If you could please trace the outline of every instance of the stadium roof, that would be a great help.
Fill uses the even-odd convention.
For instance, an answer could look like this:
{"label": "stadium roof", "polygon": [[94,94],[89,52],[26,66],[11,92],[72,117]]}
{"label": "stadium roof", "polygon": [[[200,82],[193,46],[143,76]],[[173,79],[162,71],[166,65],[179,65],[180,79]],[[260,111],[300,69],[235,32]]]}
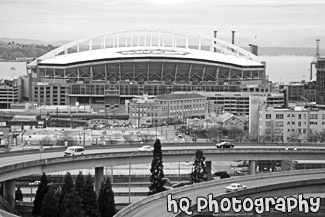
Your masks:
{"label": "stadium roof", "polygon": [[140,30],[138,31],[129,31],[98,35],[74,41],[59,47],[38,58],[27,66],[29,67],[47,65],[64,66],[95,61],[108,61],[118,59],[157,58],[190,59],[232,64],[243,66],[264,66],[258,61],[258,57],[251,53],[237,46],[217,38],[201,36],[194,36],[186,34],[156,30]]}

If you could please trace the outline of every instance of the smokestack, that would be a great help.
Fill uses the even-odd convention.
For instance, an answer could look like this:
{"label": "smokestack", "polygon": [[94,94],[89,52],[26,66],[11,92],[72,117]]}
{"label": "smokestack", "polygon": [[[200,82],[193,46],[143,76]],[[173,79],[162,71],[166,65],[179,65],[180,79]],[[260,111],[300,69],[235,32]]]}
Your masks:
{"label": "smokestack", "polygon": [[232,31],[232,44],[234,44],[235,36],[235,31]]}
{"label": "smokestack", "polygon": [[258,56],[258,46],[253,44],[249,44],[251,53],[252,53],[257,56]]}
{"label": "smokestack", "polygon": [[[214,31],[214,38],[217,38],[217,32],[219,31]],[[214,52],[217,52],[217,50],[214,46]],[[215,47],[216,43],[214,40],[214,45]]]}
{"label": "smokestack", "polygon": [[[232,44],[234,44],[235,38],[235,31],[232,31]],[[232,52],[234,52],[234,49],[232,49]]]}

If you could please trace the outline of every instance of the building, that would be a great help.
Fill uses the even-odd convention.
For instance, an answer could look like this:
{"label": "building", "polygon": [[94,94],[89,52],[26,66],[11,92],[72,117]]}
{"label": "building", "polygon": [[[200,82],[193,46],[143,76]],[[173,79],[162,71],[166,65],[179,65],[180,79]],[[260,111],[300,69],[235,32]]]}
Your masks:
{"label": "building", "polygon": [[321,139],[323,131],[325,130],[325,109],[321,107],[311,106],[297,106],[289,108],[278,108],[266,106],[261,106],[259,113],[259,141],[270,141],[297,142],[301,142],[314,141],[318,139]]}
{"label": "building", "polygon": [[11,80],[7,79],[1,79],[0,82],[0,109],[7,109],[11,108],[11,104],[16,103],[21,100],[21,80],[19,79],[15,79]]}
{"label": "building", "polygon": [[316,68],[316,92],[317,96],[316,101],[317,104],[325,105],[325,58],[317,58],[317,61],[315,66]]}
{"label": "building", "polygon": [[305,96],[305,86],[303,83],[297,82],[292,82],[288,83],[280,83],[279,86],[279,90],[280,92],[284,90],[286,91],[286,101],[289,102],[305,102],[306,100],[304,96]]}
{"label": "building", "polygon": [[130,123],[140,126],[141,125],[164,124],[172,123],[180,121],[185,122],[186,118],[199,117],[204,117],[206,110],[207,106],[205,97],[198,94],[192,93],[187,94],[166,94],[157,96],[155,99],[150,99],[146,96],[142,99],[134,99],[129,102]]}
{"label": "building", "polygon": [[233,114],[226,112],[223,113],[216,116],[212,115],[210,117],[212,121],[216,126],[221,128],[225,128],[229,130],[233,128],[235,128],[239,129],[243,131],[244,129],[244,124],[245,126],[244,120],[237,116]]}
{"label": "building", "polygon": [[267,77],[265,73],[265,64],[259,61],[255,55],[237,46],[217,38],[190,35],[171,32],[145,30],[143,31],[130,31],[99,35],[68,43],[40,57],[28,64],[29,78],[25,81],[29,89],[24,92],[23,98],[42,105],[74,105],[77,101],[81,104],[92,104],[93,106],[111,108],[121,104],[137,95],[147,94],[153,96],[179,91],[231,92],[248,91],[257,87],[269,92]]}
{"label": "building", "polygon": [[[251,95],[257,95],[255,96],[265,97],[266,101],[265,102],[270,106],[280,107],[284,106],[284,95],[280,93],[258,92],[210,92],[196,91],[192,93],[196,93],[206,97],[208,104],[208,109],[207,107],[209,113],[214,112],[220,114],[224,112],[228,112],[235,115],[241,116],[245,115],[249,115],[250,105],[249,100]],[[188,92],[183,92],[177,91],[176,94],[183,94]]]}

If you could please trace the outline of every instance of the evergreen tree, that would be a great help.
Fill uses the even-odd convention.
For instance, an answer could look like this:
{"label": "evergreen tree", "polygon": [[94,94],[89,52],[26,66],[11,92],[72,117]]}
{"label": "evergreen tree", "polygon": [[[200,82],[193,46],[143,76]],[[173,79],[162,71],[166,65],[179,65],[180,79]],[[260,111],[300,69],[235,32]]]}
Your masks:
{"label": "evergreen tree", "polygon": [[150,172],[151,172],[150,180],[151,184],[149,187],[149,195],[151,195],[164,191],[164,182],[163,178],[164,178],[163,166],[162,155],[161,144],[159,139],[156,139],[154,146],[153,156],[153,160],[152,160]]}
{"label": "evergreen tree", "polygon": [[63,203],[63,209],[61,215],[63,217],[84,217],[84,212],[82,208],[82,200],[77,192],[73,191],[72,193],[67,193],[64,198]]}
{"label": "evergreen tree", "polygon": [[23,201],[23,194],[21,190],[20,186],[18,186],[16,191],[15,192],[15,200],[18,201]]}
{"label": "evergreen tree", "polygon": [[98,202],[99,210],[101,217],[112,217],[115,215],[116,211],[115,201],[114,197],[114,193],[112,189],[111,182],[109,177],[105,177],[107,178],[101,184],[101,185],[98,198]]}
{"label": "evergreen tree", "polygon": [[91,175],[89,174],[86,179],[85,184],[83,191],[83,208],[85,213],[85,217],[98,217],[99,215],[98,205],[96,192],[94,190],[92,179]]}
{"label": "evergreen tree", "polygon": [[84,185],[85,185],[84,181],[84,177],[83,176],[82,171],[79,171],[79,173],[76,179],[75,186],[75,190],[79,195],[82,199],[83,197]]}
{"label": "evergreen tree", "polygon": [[58,207],[59,207],[58,217],[62,217],[62,213],[64,213],[64,207],[63,205],[64,199],[67,194],[71,194],[73,192],[74,188],[72,177],[70,173],[68,171],[64,178],[64,184],[60,192],[59,193],[59,203]]}
{"label": "evergreen tree", "polygon": [[38,190],[37,188],[35,199],[33,203],[34,204],[32,212],[33,217],[34,216],[39,216],[41,215],[41,211],[43,199],[44,197],[48,191],[48,182],[47,177],[44,172],[42,176],[41,175],[41,180],[39,185],[38,186]]}
{"label": "evergreen tree", "polygon": [[58,213],[58,199],[56,194],[55,196],[55,191],[53,185],[49,190],[45,196],[43,200],[41,211],[41,216],[44,217],[57,217]]}
{"label": "evergreen tree", "polygon": [[193,165],[193,170],[191,174],[191,179],[192,183],[198,183],[207,181],[207,172],[205,162],[205,156],[203,156],[203,151],[201,150],[197,150],[196,153]]}

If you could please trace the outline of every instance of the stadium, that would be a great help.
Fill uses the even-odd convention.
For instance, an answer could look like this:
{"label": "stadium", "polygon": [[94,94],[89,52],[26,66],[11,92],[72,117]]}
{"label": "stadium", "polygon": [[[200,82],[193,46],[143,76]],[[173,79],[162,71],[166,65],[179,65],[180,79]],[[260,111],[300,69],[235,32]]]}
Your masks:
{"label": "stadium", "polygon": [[250,91],[249,86],[264,88],[267,84],[265,72],[265,64],[259,61],[257,56],[246,50],[235,45],[214,37],[184,34],[157,30],[128,31],[97,35],[67,43],[38,58],[27,65],[29,80],[24,92],[26,98],[34,102],[45,105],[73,105],[77,103],[111,107],[121,104],[127,99],[131,99],[136,95],[146,94],[153,96],[178,91],[232,92]]}

